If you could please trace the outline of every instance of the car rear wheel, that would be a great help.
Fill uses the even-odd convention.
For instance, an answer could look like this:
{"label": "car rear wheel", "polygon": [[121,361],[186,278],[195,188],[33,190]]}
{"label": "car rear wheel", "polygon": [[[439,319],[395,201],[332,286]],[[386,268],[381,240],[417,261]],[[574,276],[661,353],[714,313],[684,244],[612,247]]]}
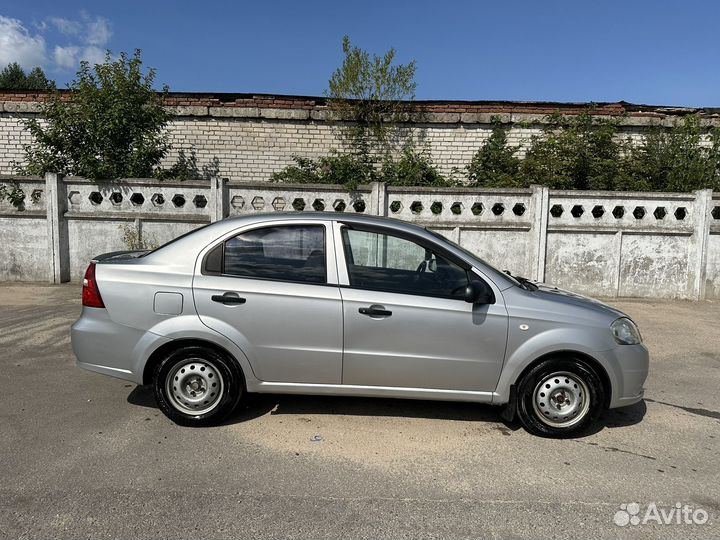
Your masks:
{"label": "car rear wheel", "polygon": [[597,374],[592,367],[579,359],[547,359],[530,370],[522,379],[518,387],[517,404],[518,415],[523,426],[533,434],[548,437],[568,437],[580,433],[596,420],[602,410],[605,399],[604,388]]}
{"label": "car rear wheel", "polygon": [[199,346],[188,346],[173,351],[158,363],[154,372],[153,383],[155,398],[163,413],[178,424],[188,426],[206,426],[216,424],[225,418],[235,407],[243,394],[242,381],[239,371],[234,362],[211,348]]}

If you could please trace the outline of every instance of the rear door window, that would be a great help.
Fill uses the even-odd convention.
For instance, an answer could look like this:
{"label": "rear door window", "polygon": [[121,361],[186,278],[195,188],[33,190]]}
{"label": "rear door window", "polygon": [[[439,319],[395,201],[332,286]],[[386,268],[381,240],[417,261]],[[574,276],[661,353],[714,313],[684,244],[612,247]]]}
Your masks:
{"label": "rear door window", "polygon": [[325,239],[325,227],[321,225],[292,225],[261,228],[240,234],[226,241],[224,247],[223,274],[242,277],[308,283],[327,283]]}

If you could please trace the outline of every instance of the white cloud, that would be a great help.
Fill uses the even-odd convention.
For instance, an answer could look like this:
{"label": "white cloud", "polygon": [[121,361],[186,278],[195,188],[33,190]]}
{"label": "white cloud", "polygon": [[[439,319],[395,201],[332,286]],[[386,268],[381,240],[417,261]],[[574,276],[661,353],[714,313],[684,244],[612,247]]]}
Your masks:
{"label": "white cloud", "polygon": [[68,46],[64,47],[60,46],[56,46],[53,55],[55,63],[60,67],[66,69],[70,69],[78,65],[81,48],[77,46]]}
{"label": "white cloud", "polygon": [[83,48],[80,59],[88,61],[91,65],[104,63],[105,57],[105,49],[95,46],[88,46]]}
{"label": "white cloud", "polygon": [[89,46],[83,47],[71,45],[72,46],[56,46],[54,49],[53,58],[58,67],[66,69],[72,69],[79,65],[82,60],[88,61],[91,65],[103,63],[105,59],[105,50],[99,47],[93,46]]}
{"label": "white cloud", "polygon": [[36,66],[45,66],[47,62],[46,51],[46,43],[44,37],[40,35],[32,35],[20,20],[6,17],[0,15],[0,69],[10,63],[17,62],[28,70]]}
{"label": "white cloud", "polygon": [[[27,69],[40,66],[46,69],[75,70],[83,59],[91,64],[102,63],[105,58],[105,49],[113,35],[110,20],[100,16],[92,16],[82,10],[77,18],[71,18],[54,16],[46,18],[39,23],[34,23],[34,35],[18,20],[0,15],[0,69],[12,62],[17,62]],[[58,43],[51,47],[52,53],[48,58],[46,37],[51,37],[50,29],[66,37],[66,43]]]}
{"label": "white cloud", "polygon": [[82,27],[79,21],[72,20],[61,17],[48,17],[46,20],[50,25],[55,27],[58,31],[65,35],[74,36],[78,35],[82,31]]}
{"label": "white cloud", "polygon": [[81,11],[79,19],[70,19],[62,17],[48,17],[46,21],[64,35],[74,37],[88,45],[97,46],[104,46],[108,43],[112,36],[112,32],[111,25],[108,19],[100,16],[92,17],[86,11]]}
{"label": "white cloud", "polygon": [[102,17],[96,17],[94,20],[90,19],[87,23],[87,34],[85,40],[86,44],[97,46],[104,46],[108,43],[112,36],[112,29],[109,21]]}

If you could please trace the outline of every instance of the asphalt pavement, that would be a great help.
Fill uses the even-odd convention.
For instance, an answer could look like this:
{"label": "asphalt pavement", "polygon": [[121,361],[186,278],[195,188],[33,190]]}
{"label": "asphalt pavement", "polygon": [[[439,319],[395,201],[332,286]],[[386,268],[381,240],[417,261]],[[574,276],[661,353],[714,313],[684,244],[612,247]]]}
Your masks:
{"label": "asphalt pavement", "polygon": [[[225,425],[205,429],[179,428],[157,410],[150,389],[76,369],[69,339],[69,327],[81,310],[78,285],[2,284],[0,294],[0,538],[539,538],[709,538],[720,536],[720,302],[610,300],[637,320],[652,356],[645,402],[605,414],[591,433],[577,439],[555,440],[532,437],[517,425],[502,423],[496,408],[477,404],[381,399],[254,395]],[[672,509],[690,516],[691,525],[677,519]]]}

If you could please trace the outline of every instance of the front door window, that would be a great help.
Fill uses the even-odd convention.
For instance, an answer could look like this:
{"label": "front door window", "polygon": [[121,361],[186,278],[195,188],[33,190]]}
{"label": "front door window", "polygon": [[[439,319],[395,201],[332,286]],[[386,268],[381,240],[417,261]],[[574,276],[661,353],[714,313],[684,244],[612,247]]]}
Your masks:
{"label": "front door window", "polygon": [[462,299],[468,280],[467,271],[429,249],[407,239],[382,233],[350,229],[346,228],[343,233],[348,274],[351,286],[355,288],[399,293]]}

